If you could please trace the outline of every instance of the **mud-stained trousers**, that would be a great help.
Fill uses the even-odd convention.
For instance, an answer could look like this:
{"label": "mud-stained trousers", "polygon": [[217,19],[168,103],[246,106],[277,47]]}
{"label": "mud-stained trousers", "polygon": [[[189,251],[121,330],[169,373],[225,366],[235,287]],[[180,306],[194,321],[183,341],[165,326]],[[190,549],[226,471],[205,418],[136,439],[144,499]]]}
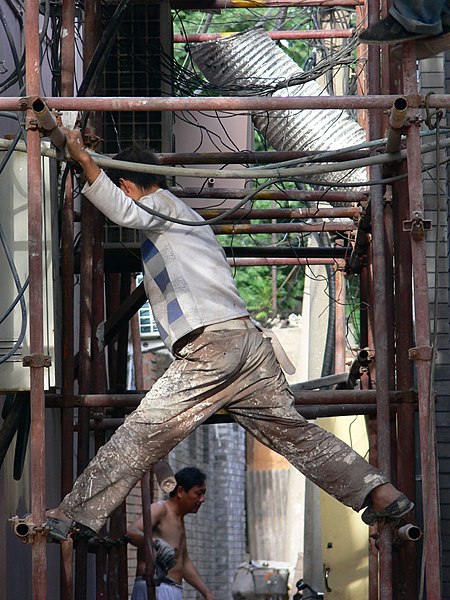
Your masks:
{"label": "mud-stained trousers", "polygon": [[220,409],[224,409],[259,441],[287,458],[290,463],[316,484],[343,503],[357,511],[361,509],[368,494],[376,487],[388,481],[386,477],[338,438],[298,414],[293,405],[294,399],[272,349],[271,342],[255,328],[245,330],[203,332],[178,352],[178,357],[142,400],[138,407],[97,454],[77,480],[72,490],[62,501],[60,508],[66,515],[96,531],[102,527],[110,514],[124,499],[135,484],[154,463],[165,456],[192,431]]}

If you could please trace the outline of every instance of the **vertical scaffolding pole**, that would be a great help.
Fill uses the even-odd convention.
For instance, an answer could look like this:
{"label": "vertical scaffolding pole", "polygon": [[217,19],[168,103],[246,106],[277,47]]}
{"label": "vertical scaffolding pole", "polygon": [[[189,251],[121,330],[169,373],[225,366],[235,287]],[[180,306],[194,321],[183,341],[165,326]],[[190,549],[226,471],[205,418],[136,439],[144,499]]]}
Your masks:
{"label": "vertical scaffolding pole", "polygon": [[[61,416],[61,496],[63,497],[70,491],[73,481],[73,408],[64,406],[64,398],[74,393],[74,225],[73,182],[69,172],[65,184],[64,204],[62,209],[61,232],[62,268],[61,274],[62,284],[62,321],[64,325],[62,329],[62,392],[63,400]],[[74,90],[75,49],[74,39],[75,0],[64,0],[62,10],[62,28],[66,33],[61,40],[61,95],[66,96],[73,96]],[[61,544],[61,571],[60,589],[62,598],[73,598],[73,546],[69,544]]]}
{"label": "vertical scaffolding pole", "polygon": [[[29,116],[27,122],[27,144],[28,148],[27,161],[28,217],[29,273],[29,306],[33,308],[33,315],[29,317],[30,345],[30,390],[31,412],[31,505],[33,523],[40,523],[44,522],[45,500],[45,405],[44,382],[43,329],[43,287],[42,232],[41,177],[40,135],[36,127],[32,128]],[[39,95],[40,85],[39,6],[39,0],[27,0],[25,13],[26,49],[26,95]],[[34,537],[32,548],[33,590],[33,600],[45,600],[47,579],[46,574],[46,537],[39,531]]]}
{"label": "vertical scaffolding pole", "polygon": [[[387,308],[386,283],[386,268],[383,191],[381,186],[377,185],[371,187],[371,210],[373,239],[372,248],[373,253],[374,309],[374,332],[376,371],[377,409],[377,444],[378,466],[390,479],[391,475],[391,451],[389,389],[388,340],[386,313]],[[392,533],[389,526],[379,525],[379,596],[385,600],[392,600]],[[380,51],[379,46],[368,46],[368,86],[369,94],[380,94]],[[369,123],[370,140],[381,137],[381,129],[382,123],[380,111],[371,111]],[[369,27],[379,20],[380,10],[379,0],[368,0],[369,16],[368,21]],[[378,165],[371,168],[370,176],[372,180],[381,180],[381,169]]]}
{"label": "vertical scaffolding pole", "polygon": [[[410,499],[415,500],[415,411],[412,395],[407,393],[413,390],[412,364],[408,356],[409,349],[413,346],[411,248],[406,232],[402,232],[402,223],[409,217],[407,182],[401,182],[393,185],[394,235],[394,243],[396,250],[395,259],[395,293],[394,297],[395,311],[396,358],[397,376],[397,388],[406,394],[404,398],[409,400],[401,402],[397,412],[398,423],[397,446],[397,480],[398,486]],[[401,575],[398,584],[398,600],[406,600],[417,597],[417,545],[409,543],[401,546],[399,554],[401,570]]]}
{"label": "vertical scaffolding pole", "polygon": [[[407,131],[409,206],[410,210],[411,242],[415,322],[415,348],[411,348],[409,355],[411,359],[415,360],[418,392],[420,446],[422,476],[422,487],[424,518],[424,557],[427,600],[440,600],[442,596],[441,584],[438,493],[434,415],[434,395],[432,391],[431,370],[433,351],[430,345],[429,299],[426,254],[425,232],[423,227],[424,209],[420,145],[420,122],[411,115],[413,122]],[[417,94],[415,47],[413,43],[403,45],[404,87],[405,94]]]}
{"label": "vertical scaffolding pole", "polygon": [[[388,341],[386,315],[387,304],[385,279],[384,224],[383,214],[384,204],[383,195],[381,186],[373,186],[371,194],[371,209],[373,229],[374,300],[374,331],[376,370],[377,407],[377,431],[378,467],[389,477],[391,476],[391,455],[389,392]],[[379,542],[380,598],[387,600],[392,599],[392,535],[388,525],[379,527]],[[377,180],[381,178],[381,170],[377,167],[372,169],[371,178]]]}
{"label": "vertical scaffolding pole", "polygon": [[336,290],[335,307],[336,312],[335,329],[335,373],[340,373],[344,372],[346,367],[345,363],[346,345],[345,335],[346,327],[346,295],[345,280],[342,266],[342,261],[338,261],[335,271],[335,286]]}

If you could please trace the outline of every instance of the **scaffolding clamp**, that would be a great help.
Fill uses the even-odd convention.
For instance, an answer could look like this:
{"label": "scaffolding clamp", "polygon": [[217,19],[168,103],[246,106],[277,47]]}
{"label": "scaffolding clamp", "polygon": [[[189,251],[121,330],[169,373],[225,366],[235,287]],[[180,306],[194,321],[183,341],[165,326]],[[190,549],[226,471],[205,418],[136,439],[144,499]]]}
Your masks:
{"label": "scaffolding clamp", "polygon": [[431,220],[425,219],[424,220],[422,212],[418,211],[414,211],[411,220],[405,220],[403,223],[403,231],[411,233],[411,237],[416,241],[419,241],[423,239],[425,235],[425,231],[430,231],[432,225]]}
{"label": "scaffolding clamp", "polygon": [[433,356],[433,346],[424,346],[414,347],[409,349],[408,354],[410,360],[417,360],[428,361],[432,360]]}
{"label": "scaffolding clamp", "polygon": [[19,538],[22,543],[29,544],[33,544],[35,535],[45,533],[45,529],[43,526],[39,526],[32,522],[32,514],[28,514],[24,517],[20,518],[17,516],[11,517],[8,521],[12,523],[15,535]]}
{"label": "scaffolding clamp", "polygon": [[51,367],[52,362],[51,361],[51,356],[40,353],[35,353],[30,355],[24,356],[22,362],[24,367],[36,368],[47,367]]}

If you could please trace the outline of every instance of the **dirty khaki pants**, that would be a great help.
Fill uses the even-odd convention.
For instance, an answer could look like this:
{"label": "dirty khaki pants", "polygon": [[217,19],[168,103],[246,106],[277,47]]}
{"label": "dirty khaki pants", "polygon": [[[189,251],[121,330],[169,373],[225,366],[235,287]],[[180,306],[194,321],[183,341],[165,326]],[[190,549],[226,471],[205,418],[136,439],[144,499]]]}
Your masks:
{"label": "dirty khaki pants", "polygon": [[300,416],[293,406],[293,396],[272,350],[271,342],[256,329],[243,330],[204,332],[179,351],[178,357],[143,399],[138,407],[97,454],[75,483],[72,491],[65,498],[59,507],[66,515],[96,531],[102,527],[110,514],[124,499],[135,484],[154,463],[165,456],[192,431],[220,409],[226,409],[230,415],[258,440],[285,457],[308,478],[340,501],[356,510],[360,510],[366,497],[372,489],[389,480],[338,438]]}

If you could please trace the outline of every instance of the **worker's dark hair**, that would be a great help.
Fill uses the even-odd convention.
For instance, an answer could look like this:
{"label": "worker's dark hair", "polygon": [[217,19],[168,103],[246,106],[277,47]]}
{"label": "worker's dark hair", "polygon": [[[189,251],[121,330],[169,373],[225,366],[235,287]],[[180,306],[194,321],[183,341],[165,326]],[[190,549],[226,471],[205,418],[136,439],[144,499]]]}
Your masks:
{"label": "worker's dark hair", "polygon": [[194,486],[203,484],[206,480],[206,475],[197,468],[195,467],[186,467],[175,473],[175,477],[177,484],[176,488],[169,493],[170,497],[176,496],[177,487],[182,486],[185,492],[187,492]]}
{"label": "worker's dark hair", "polygon": [[[120,178],[130,180],[143,190],[145,190],[156,184],[161,188],[167,189],[166,177],[163,175],[149,173],[130,171],[120,168],[109,167],[106,172],[108,176],[118,187]],[[134,145],[116,154],[113,158],[115,160],[145,164],[155,165],[160,164],[154,153],[143,149],[136,145]]]}

